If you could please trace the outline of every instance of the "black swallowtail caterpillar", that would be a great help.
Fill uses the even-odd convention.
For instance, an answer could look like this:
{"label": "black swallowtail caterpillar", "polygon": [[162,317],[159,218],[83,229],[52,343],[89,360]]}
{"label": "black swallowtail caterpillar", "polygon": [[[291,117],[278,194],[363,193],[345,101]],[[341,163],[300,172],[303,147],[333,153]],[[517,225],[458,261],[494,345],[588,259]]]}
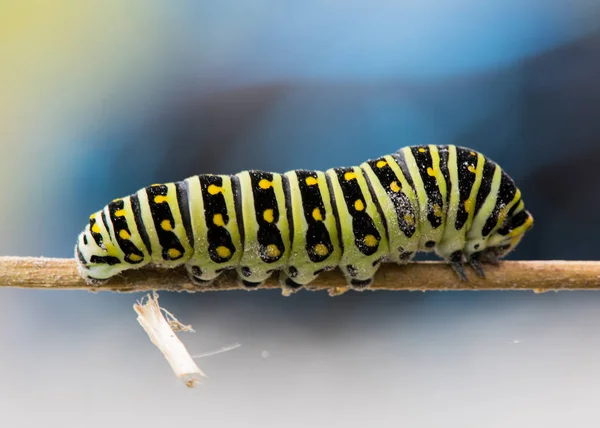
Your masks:
{"label": "black swallowtail caterpillar", "polygon": [[309,283],[321,272],[339,267],[351,288],[362,289],[369,285],[381,261],[406,263],[419,251],[433,251],[449,262],[461,279],[466,280],[463,263],[468,262],[480,276],[484,276],[481,261],[494,262],[514,248],[533,222],[512,179],[495,163],[481,154],[465,147],[429,145],[406,147],[393,154],[364,162],[360,166],[335,168],[324,171],[296,170],[281,174],[258,171],[246,171],[233,175],[197,175],[179,182],[153,185],[127,197],[116,199],[90,217],[90,223],[79,236],[75,251],[80,273],[87,282],[98,283],[123,271],[151,264],[172,267],[184,264],[192,281],[199,285],[207,285],[224,270],[235,269],[245,287],[258,287],[275,271],[280,271],[282,285],[286,291],[293,291]]}

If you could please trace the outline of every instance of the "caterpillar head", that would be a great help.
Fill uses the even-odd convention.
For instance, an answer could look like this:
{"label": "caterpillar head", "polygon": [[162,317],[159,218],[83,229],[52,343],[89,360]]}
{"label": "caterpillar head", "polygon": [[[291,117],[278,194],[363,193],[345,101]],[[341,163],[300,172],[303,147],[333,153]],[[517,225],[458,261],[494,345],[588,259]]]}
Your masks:
{"label": "caterpillar head", "polygon": [[112,237],[107,226],[105,209],[92,215],[89,223],[79,236],[75,248],[75,258],[77,262],[77,267],[80,274],[86,282],[98,284],[119,273],[124,270],[131,268],[131,264],[144,264],[144,254],[140,252],[124,254],[119,245]]}
{"label": "caterpillar head", "polygon": [[488,240],[487,245],[488,251],[493,251],[497,257],[502,258],[515,248],[521,240],[524,235],[533,225],[533,217],[527,210],[522,209],[506,219],[502,227],[492,234]]}

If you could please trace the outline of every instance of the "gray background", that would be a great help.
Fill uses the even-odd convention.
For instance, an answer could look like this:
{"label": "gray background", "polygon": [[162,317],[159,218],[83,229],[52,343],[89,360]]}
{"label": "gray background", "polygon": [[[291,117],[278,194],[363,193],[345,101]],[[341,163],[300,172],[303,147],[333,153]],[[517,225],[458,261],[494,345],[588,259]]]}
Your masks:
{"label": "gray background", "polygon": [[[591,1],[458,1],[284,2],[266,1],[172,2],[110,0],[101,3],[0,2],[0,178],[2,185],[0,255],[71,257],[75,239],[91,212],[150,183],[176,180],[202,172],[232,173],[245,169],[283,170],[351,165],[411,144],[463,144],[481,151],[502,165],[518,182],[536,224],[511,259],[598,259],[600,128],[600,5]],[[352,293],[333,299],[322,293],[302,293],[285,299],[276,291],[160,295],[162,304],[198,332],[181,336],[194,355],[239,342],[239,349],[198,360],[211,379],[194,391],[182,386],[137,323],[131,305],[142,296],[2,289],[0,293],[0,426],[180,426],[259,426],[556,427],[597,427],[600,423],[598,408],[600,297],[597,293],[458,292],[450,293]]]}

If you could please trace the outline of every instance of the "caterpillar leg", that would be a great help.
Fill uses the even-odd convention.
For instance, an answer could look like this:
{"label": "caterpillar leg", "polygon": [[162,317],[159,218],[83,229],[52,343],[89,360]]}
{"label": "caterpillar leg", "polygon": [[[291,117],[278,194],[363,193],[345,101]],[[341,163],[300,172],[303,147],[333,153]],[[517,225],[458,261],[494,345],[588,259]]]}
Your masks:
{"label": "caterpillar leg", "polygon": [[261,266],[253,268],[249,266],[238,266],[236,270],[238,274],[238,281],[241,286],[248,289],[252,289],[260,287],[270,277],[274,270],[266,270]]}
{"label": "caterpillar leg", "polygon": [[469,263],[478,276],[482,278],[485,278],[485,273],[481,264],[481,260],[482,254],[481,252],[476,252],[478,253],[474,253],[469,256]]}
{"label": "caterpillar leg", "polygon": [[455,251],[446,259],[458,276],[461,281],[467,282],[468,280],[465,272],[464,265],[464,255],[462,251]]}
{"label": "caterpillar leg", "polygon": [[493,248],[490,248],[483,251],[481,257],[482,261],[489,263],[493,265],[499,265],[499,259],[496,253]]}
{"label": "caterpillar leg", "polygon": [[[282,295],[286,296],[286,297],[291,295],[295,293],[304,287],[305,283],[300,283],[296,281],[297,275],[291,276],[288,270],[287,273],[285,269],[280,272],[279,282],[282,290]],[[294,272],[294,270],[291,271]]]}
{"label": "caterpillar leg", "polygon": [[381,256],[371,261],[368,259],[357,262],[353,264],[341,265],[340,268],[346,279],[348,287],[353,290],[362,291],[369,287],[373,282],[374,276],[382,262],[387,259],[385,255],[381,255]]}
{"label": "caterpillar leg", "polygon": [[491,264],[496,266],[499,265],[499,257],[497,253],[497,249],[495,247],[491,247],[479,252],[471,254],[469,258],[469,262],[472,267],[480,277],[485,278],[485,273],[483,269],[482,263],[486,263]]}
{"label": "caterpillar leg", "polygon": [[219,276],[221,271],[209,270],[196,265],[189,265],[189,264],[185,266],[189,278],[195,285],[200,286],[208,286]]}
{"label": "caterpillar leg", "polygon": [[314,266],[308,264],[302,267],[290,266],[280,272],[280,285],[282,288],[282,294],[288,296],[298,291],[316,279],[322,272],[334,270],[337,266],[326,266],[320,269],[314,270]]}
{"label": "caterpillar leg", "polygon": [[372,284],[374,275],[379,265],[374,266],[370,263],[367,264],[363,263],[358,263],[354,264],[349,264],[345,266],[339,266],[346,279],[348,287],[357,291],[361,291],[367,288]]}

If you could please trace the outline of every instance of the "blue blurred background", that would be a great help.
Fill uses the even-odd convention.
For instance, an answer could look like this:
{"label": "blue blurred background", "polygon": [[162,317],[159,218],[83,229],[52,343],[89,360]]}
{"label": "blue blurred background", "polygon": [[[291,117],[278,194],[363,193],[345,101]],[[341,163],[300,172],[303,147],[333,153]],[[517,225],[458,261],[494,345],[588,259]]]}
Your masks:
{"label": "blue blurred background", "polygon": [[[3,185],[0,255],[71,257],[75,239],[91,212],[150,183],[177,180],[200,172],[233,173],[245,169],[283,170],[351,165],[414,144],[463,144],[481,151],[502,165],[518,182],[537,224],[511,258],[526,259],[598,259],[600,128],[600,3],[585,0],[425,1],[204,1],[108,0],[101,2],[0,0],[0,181]],[[237,341],[243,347],[198,361],[211,378],[207,384],[191,392],[181,385],[136,322],[131,305],[141,296],[3,289],[0,296],[0,426],[157,426],[194,423],[210,426],[290,426],[529,427],[600,426],[597,401],[600,378],[600,295],[580,292],[538,295],[524,292],[386,293],[351,293],[331,300],[325,293],[303,293],[284,299],[277,291],[215,293],[196,295],[162,293],[161,303],[198,332],[182,336],[192,353],[203,353]]]}

